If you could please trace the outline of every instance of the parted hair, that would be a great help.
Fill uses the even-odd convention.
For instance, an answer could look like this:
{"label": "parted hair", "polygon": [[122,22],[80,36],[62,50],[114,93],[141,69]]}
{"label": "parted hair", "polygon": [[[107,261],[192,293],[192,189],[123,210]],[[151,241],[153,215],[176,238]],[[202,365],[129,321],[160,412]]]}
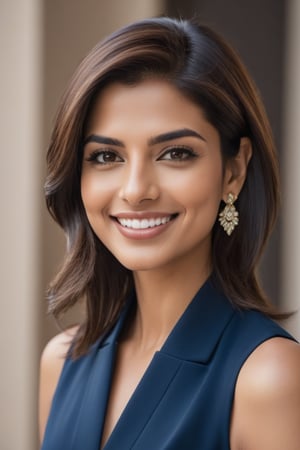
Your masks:
{"label": "parted hair", "polygon": [[234,156],[238,153],[241,137],[248,137],[252,143],[253,154],[249,164],[246,181],[236,203],[240,216],[239,225],[229,238],[216,220],[213,230],[212,239],[213,280],[237,308],[258,310],[274,318],[277,314],[258,283],[256,271],[259,260],[276,218],[279,200],[278,173],[277,161],[271,129],[258,91],[237,54],[224,39],[208,27],[189,20],[179,20],[164,17],[138,21],[117,31],[98,43],[79,65],[61,101],[56,118],[47,155],[47,177],[45,185],[46,202],[51,215],[64,230],[67,242],[65,258],[62,265],[47,292],[50,312],[59,317],[80,300],[85,300],[86,312],[73,343],[72,352],[74,358],[86,353],[91,345],[115,323],[133,285],[132,273],[120,264],[94,233],[88,222],[82,201],[80,187],[85,128],[93,103],[103,88],[115,81],[130,84],[152,77],[166,80],[202,109],[206,118],[219,132],[223,162]]}

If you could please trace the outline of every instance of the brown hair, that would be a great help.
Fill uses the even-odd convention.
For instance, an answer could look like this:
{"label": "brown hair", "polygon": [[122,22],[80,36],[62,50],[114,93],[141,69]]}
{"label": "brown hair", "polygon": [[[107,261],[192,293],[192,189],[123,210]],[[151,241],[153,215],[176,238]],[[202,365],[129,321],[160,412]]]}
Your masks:
{"label": "brown hair", "polygon": [[255,309],[275,317],[273,309],[260,288],[255,271],[260,257],[277,215],[278,203],[278,170],[272,135],[262,102],[252,81],[237,55],[224,40],[209,28],[186,20],[182,21],[168,18],[157,18],[137,22],[121,29],[98,44],[83,61],[77,70],[62,100],[57,116],[47,156],[48,175],[45,187],[47,206],[52,216],[64,230],[67,238],[67,251],[63,266],[52,283],[48,291],[49,309],[56,317],[67,310],[81,298],[85,298],[87,314],[77,333],[73,349],[73,356],[84,354],[92,343],[115,322],[133,284],[131,272],[123,267],[104,246],[93,232],[86,217],[80,194],[80,183],[84,130],[91,106],[98,93],[109,83],[116,80],[126,83],[134,83],[148,76],[162,77],[166,79],[202,108],[208,120],[220,133],[223,160],[237,155],[241,137],[248,136],[251,140],[254,153],[249,164],[247,178],[236,205],[240,213],[240,224],[229,238],[216,222],[213,232],[213,279],[222,291],[229,297],[233,304],[242,309]]}

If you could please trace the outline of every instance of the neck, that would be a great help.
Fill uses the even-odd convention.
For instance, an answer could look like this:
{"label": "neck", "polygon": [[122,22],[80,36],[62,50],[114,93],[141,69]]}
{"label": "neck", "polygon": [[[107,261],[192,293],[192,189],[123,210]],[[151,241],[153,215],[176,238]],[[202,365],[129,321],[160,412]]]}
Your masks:
{"label": "neck", "polygon": [[211,268],[210,259],[199,264],[199,261],[184,261],[184,264],[179,261],[170,267],[160,268],[156,270],[143,271],[134,273],[134,278],[137,297],[137,312],[135,320],[133,324],[130,337],[136,342],[139,348],[145,350],[153,348],[157,350],[161,347],[180,317],[199,289],[211,273]]}

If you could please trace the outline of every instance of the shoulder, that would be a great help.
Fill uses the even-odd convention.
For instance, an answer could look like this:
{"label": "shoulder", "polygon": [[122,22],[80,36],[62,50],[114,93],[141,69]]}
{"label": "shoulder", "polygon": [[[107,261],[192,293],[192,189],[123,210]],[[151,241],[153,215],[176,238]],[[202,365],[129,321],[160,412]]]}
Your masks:
{"label": "shoulder", "polygon": [[39,418],[40,436],[43,437],[44,432],[50,409],[54,393],[63,367],[67,353],[70,347],[72,340],[78,329],[77,325],[57,335],[51,339],[43,350],[40,362],[40,375],[39,398]]}
{"label": "shoulder", "polygon": [[257,347],[244,363],[237,380],[233,411],[231,435],[234,449],[242,448],[246,450],[256,448],[278,450],[283,448],[292,450],[298,448],[300,438],[300,345],[291,340],[280,337],[276,337],[266,341]]}
{"label": "shoulder", "polygon": [[[273,399],[279,396],[283,396],[292,389],[300,389],[300,345],[294,341],[280,337],[276,337],[266,341],[257,347],[247,359],[240,372],[237,383],[238,392],[244,396],[249,396],[249,402],[251,399],[263,401],[269,398]],[[249,388],[251,388],[251,395],[249,395]],[[252,395],[258,395],[257,399]]]}
{"label": "shoulder", "polygon": [[73,326],[75,327],[70,328],[58,334],[51,339],[46,345],[42,353],[41,359],[41,363],[51,361],[49,362],[65,359],[65,353],[69,348],[74,337],[78,329],[78,326]]}
{"label": "shoulder", "polygon": [[57,384],[58,379],[60,375],[63,365],[65,361],[66,355],[69,349],[73,339],[79,327],[75,326],[55,336],[48,342],[43,351],[41,356],[40,367],[41,375],[46,376],[52,384]]}

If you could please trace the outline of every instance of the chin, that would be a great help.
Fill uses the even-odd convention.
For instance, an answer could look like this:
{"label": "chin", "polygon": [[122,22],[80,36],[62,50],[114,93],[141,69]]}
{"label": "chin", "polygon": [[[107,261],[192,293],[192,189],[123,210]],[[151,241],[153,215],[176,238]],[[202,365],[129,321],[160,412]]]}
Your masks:
{"label": "chin", "polygon": [[139,271],[147,271],[154,270],[164,267],[162,266],[168,265],[168,260],[163,260],[162,258],[158,261],[157,253],[150,255],[145,256],[145,254],[137,256],[138,255],[131,255],[131,257],[114,253],[114,257],[119,261],[119,263],[127,269],[134,272]]}
{"label": "chin", "polygon": [[117,258],[121,265],[122,265],[127,269],[134,272],[143,271],[147,271],[154,270],[160,267],[157,263],[153,263],[145,261],[129,261],[127,260],[125,261]]}

